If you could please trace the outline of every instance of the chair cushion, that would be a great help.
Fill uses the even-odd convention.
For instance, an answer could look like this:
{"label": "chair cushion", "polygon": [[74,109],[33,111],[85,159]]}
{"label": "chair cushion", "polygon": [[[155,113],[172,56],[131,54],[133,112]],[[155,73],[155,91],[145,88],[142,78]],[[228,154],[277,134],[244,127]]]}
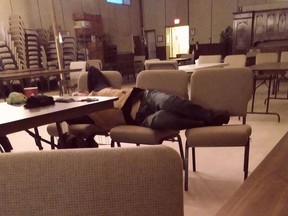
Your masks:
{"label": "chair cushion", "polygon": [[134,143],[143,144],[161,144],[164,138],[172,137],[177,135],[180,132],[176,130],[162,130],[164,131],[157,130],[153,130],[153,129],[140,126],[128,125],[123,125],[112,128],[110,131],[110,136],[113,141],[118,142]]}
{"label": "chair cushion", "polygon": [[249,125],[224,125],[222,126],[218,126],[204,127],[194,128],[186,130],[185,134],[187,139],[187,146],[192,147],[216,147],[241,146],[245,146],[251,134],[252,130]]}
{"label": "chair cushion", "polygon": [[[56,123],[51,123],[53,124],[49,124],[47,127],[47,131],[49,135],[54,137],[58,137],[58,133]],[[68,126],[66,122],[62,122],[61,125],[63,133],[68,132]]]}
{"label": "chair cushion", "polygon": [[93,124],[74,124],[72,125],[68,125],[68,129],[71,134],[73,134],[78,137],[85,139],[91,136],[96,134],[99,135],[104,135],[108,133],[109,132],[105,130],[101,128],[100,128]]}

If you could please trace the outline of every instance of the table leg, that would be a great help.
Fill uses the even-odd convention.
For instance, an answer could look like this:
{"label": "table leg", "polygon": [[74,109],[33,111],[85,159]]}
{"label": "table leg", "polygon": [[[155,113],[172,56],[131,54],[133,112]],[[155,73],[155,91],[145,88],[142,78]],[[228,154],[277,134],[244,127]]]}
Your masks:
{"label": "table leg", "polygon": [[34,135],[35,142],[36,144],[39,149],[39,150],[43,150],[43,147],[41,143],[39,132],[37,127],[34,128],[35,137]]}
{"label": "table leg", "polygon": [[251,112],[254,112],[254,105],[255,101],[256,87],[256,75],[254,75],[253,80],[253,90],[252,101],[251,108]]}
{"label": "table leg", "polygon": [[276,115],[278,119],[278,122],[280,122],[280,115],[277,113],[273,113],[269,112],[270,95],[271,89],[271,85],[273,76],[271,75],[269,76],[269,80],[267,93],[266,104],[266,111],[264,112],[254,112],[255,95],[256,93],[256,76],[255,74],[253,82],[254,88],[253,94],[252,97],[252,101],[251,112],[247,112],[247,113],[254,114],[263,114],[272,115]]}
{"label": "table leg", "polygon": [[51,143],[51,142],[47,140],[42,138],[39,133],[37,126],[35,129],[34,127],[34,133],[28,130],[29,129],[25,130],[30,136],[32,136],[35,140],[35,142],[37,146],[40,149],[38,150],[43,150],[43,148],[41,142],[42,141],[46,143],[51,145],[52,147],[53,143]]}

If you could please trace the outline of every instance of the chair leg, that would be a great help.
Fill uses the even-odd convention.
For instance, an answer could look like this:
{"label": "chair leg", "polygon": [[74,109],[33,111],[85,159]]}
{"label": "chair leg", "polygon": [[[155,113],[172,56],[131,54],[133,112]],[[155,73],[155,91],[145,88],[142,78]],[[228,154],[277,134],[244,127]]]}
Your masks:
{"label": "chair leg", "polygon": [[111,147],[114,148],[115,147],[115,143],[111,138]]}
{"label": "chair leg", "polygon": [[4,151],[1,145],[0,146],[0,152],[3,153],[4,153]]}
{"label": "chair leg", "polygon": [[244,156],[244,180],[248,177],[248,173],[249,161],[249,156],[250,144],[250,140],[248,140],[246,147],[245,145]]}
{"label": "chair leg", "polygon": [[196,170],[196,158],[195,151],[195,147],[192,147],[192,163],[194,173]]}
{"label": "chair leg", "polygon": [[185,191],[188,191],[188,169],[189,153],[189,147],[188,147],[186,142],[185,153],[185,167],[184,165],[185,172],[184,183],[184,187]]}
{"label": "chair leg", "polygon": [[181,156],[183,163],[183,169],[185,169],[185,162],[183,149],[182,140],[180,135],[177,135],[177,137],[179,145],[180,156]]}
{"label": "chair leg", "polygon": [[[111,146],[112,148],[115,147],[115,141],[111,139]],[[121,147],[121,146],[120,142],[116,142],[117,146],[117,147]]]}

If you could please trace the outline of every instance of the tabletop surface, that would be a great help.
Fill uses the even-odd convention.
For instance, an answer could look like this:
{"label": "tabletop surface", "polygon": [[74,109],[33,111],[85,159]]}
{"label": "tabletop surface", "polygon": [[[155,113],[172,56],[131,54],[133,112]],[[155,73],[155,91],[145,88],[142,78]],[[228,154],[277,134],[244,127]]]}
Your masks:
{"label": "tabletop surface", "polygon": [[263,63],[255,65],[250,66],[249,68],[253,70],[263,70],[261,71],[268,70],[288,70],[288,62],[273,62],[271,63]]}
{"label": "tabletop surface", "polygon": [[191,57],[181,57],[177,58],[171,58],[168,60],[181,61],[185,61],[190,60],[193,58]]}
{"label": "tabletop surface", "polygon": [[286,216],[288,211],[288,165],[287,161],[288,151],[288,132],[284,136],[274,148],[245,181],[236,192],[220,210],[215,216],[261,216],[267,215],[272,216]]}
{"label": "tabletop surface", "polygon": [[[37,108],[26,109],[23,104],[21,105],[10,105],[5,102],[0,103],[0,135],[8,134],[11,133],[43,125],[58,121],[64,121],[68,119],[77,117],[91,113],[95,111],[101,110],[113,107],[113,101],[118,99],[115,97],[104,97],[99,96],[93,97],[99,100],[90,102],[85,101],[81,102],[75,101],[77,102],[63,103],[57,102],[53,105],[46,106]],[[89,97],[72,97],[78,100]]]}
{"label": "tabletop surface", "polygon": [[196,70],[208,68],[221,67],[227,66],[230,64],[226,63],[205,63],[201,64],[194,64],[179,66],[179,70],[182,70],[189,73],[190,72],[195,72]]}

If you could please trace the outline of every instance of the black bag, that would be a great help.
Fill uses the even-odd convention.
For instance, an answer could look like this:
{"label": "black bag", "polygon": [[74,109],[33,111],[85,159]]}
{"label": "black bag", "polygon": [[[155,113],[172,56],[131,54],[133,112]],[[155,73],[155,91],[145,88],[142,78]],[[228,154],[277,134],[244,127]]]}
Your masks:
{"label": "black bag", "polygon": [[26,108],[30,108],[41,107],[55,104],[54,98],[50,96],[40,95],[30,96],[26,101],[26,104],[23,106]]}
{"label": "black bag", "polygon": [[59,138],[58,141],[58,147],[59,149],[76,148],[85,148],[87,147],[87,143],[82,139],[74,135],[67,132],[63,134],[63,136],[65,143],[62,143]]}

